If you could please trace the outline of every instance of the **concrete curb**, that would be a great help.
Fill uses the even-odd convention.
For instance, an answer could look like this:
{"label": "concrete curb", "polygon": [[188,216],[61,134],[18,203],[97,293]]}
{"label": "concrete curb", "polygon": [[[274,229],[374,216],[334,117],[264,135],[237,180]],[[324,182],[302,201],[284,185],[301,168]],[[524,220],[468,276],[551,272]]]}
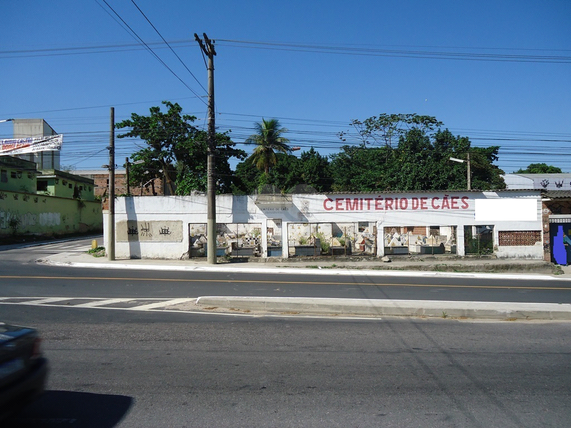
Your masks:
{"label": "concrete curb", "polygon": [[249,272],[267,274],[325,275],[350,276],[373,276],[396,277],[424,277],[498,279],[529,280],[538,280],[545,281],[549,280],[564,281],[571,281],[570,277],[563,276],[559,277],[547,274],[505,273],[451,272],[435,271],[398,270],[363,269],[329,268],[300,268],[295,266],[265,268],[258,265],[251,265],[239,266],[232,264],[224,264],[214,265],[164,264],[148,262],[144,264],[140,260],[127,262],[123,261],[109,262],[100,261],[88,262],[68,260],[64,261],[48,258],[38,260],[38,262],[55,266],[61,266],[81,268],[95,268],[136,270],[215,272]]}
{"label": "concrete curb", "polygon": [[498,302],[435,301],[348,299],[282,297],[252,297],[230,296],[202,296],[197,299],[196,304],[204,309],[213,310],[227,310],[247,312],[252,311],[285,314],[343,315],[375,317],[391,316],[408,317],[424,317],[511,320],[540,320],[563,321],[571,320],[571,304]]}

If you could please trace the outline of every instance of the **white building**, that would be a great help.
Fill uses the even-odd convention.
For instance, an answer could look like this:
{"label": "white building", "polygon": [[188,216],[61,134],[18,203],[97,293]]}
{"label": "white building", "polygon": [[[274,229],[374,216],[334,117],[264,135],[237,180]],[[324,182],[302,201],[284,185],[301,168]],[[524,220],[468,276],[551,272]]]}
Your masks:
{"label": "white building", "polygon": [[[478,192],[474,191],[350,194],[253,195],[249,196],[218,195],[216,200],[217,244],[219,255],[239,256],[288,257],[299,255],[318,255],[323,252],[338,254],[358,253],[380,257],[386,254],[430,254],[453,253],[459,255],[492,253],[499,257],[509,257],[543,259],[545,255],[543,242],[546,219],[542,214],[542,199],[540,190],[508,190],[510,191]],[[117,258],[145,258],[178,259],[204,255],[206,242],[207,204],[206,195],[196,194],[191,196],[145,197],[118,198],[115,208],[115,254]],[[106,223],[106,247],[110,244]]]}
{"label": "white building", "polygon": [[571,190],[571,174],[569,173],[529,174],[518,174],[514,173],[502,175],[508,190],[536,189],[548,191],[567,191]]}

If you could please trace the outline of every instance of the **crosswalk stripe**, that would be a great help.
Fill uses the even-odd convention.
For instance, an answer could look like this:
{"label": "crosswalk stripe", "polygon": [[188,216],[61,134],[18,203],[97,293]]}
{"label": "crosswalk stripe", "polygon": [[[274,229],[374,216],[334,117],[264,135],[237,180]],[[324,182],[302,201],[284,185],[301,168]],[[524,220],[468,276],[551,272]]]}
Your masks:
{"label": "crosswalk stripe", "polygon": [[[37,297],[0,297],[0,305],[18,305],[41,306],[76,308],[110,309],[140,311],[165,310],[167,307],[183,303],[195,302],[196,298],[135,298],[101,298],[79,297],[53,297],[49,298]],[[113,304],[128,303],[129,307],[114,307]],[[74,303],[73,300],[79,300],[84,303]],[[153,303],[144,303],[149,301]]]}
{"label": "crosswalk stripe", "polygon": [[177,299],[174,299],[168,300],[161,302],[144,305],[137,306],[135,309],[140,310],[145,310],[158,308],[163,307],[170,306],[182,303],[191,302],[189,301],[194,301],[197,299],[191,298],[181,298]]}
{"label": "crosswalk stripe", "polygon": [[117,303],[127,302],[135,300],[137,299],[114,298],[116,299],[95,300],[95,301],[79,304],[73,305],[73,307],[77,307],[86,308],[102,306],[109,305]]}
{"label": "crosswalk stripe", "polygon": [[42,298],[35,300],[26,301],[26,304],[35,305],[41,305],[49,303],[54,303],[60,301],[68,300],[68,298],[56,297],[54,298]]}

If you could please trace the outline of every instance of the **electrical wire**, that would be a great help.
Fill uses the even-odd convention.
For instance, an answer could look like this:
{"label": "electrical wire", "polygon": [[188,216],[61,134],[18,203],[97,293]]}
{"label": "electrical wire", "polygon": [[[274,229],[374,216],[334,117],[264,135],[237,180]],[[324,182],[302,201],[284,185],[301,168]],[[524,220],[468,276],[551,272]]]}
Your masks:
{"label": "electrical wire", "polygon": [[162,35],[149,19],[140,8],[134,0],[131,1],[155,31],[169,48],[179,61],[190,74],[194,79],[202,88],[206,92],[208,92],[201,83],[187,66]]}
{"label": "electrical wire", "polygon": [[[467,52],[471,50],[518,52],[571,52],[571,50],[559,49],[496,48],[484,47],[403,46],[398,49],[390,49],[386,47],[362,47],[362,45],[328,45],[273,42],[224,39],[217,39],[217,46],[270,50],[344,55],[425,58],[448,60],[496,61],[517,62],[548,63],[571,63],[571,55],[551,55]],[[194,41],[190,39],[167,41],[164,38],[162,42],[150,42],[134,44],[122,44],[68,47],[42,49],[14,50],[0,50],[0,58],[30,57],[39,56],[66,55],[125,51],[148,49],[153,45],[158,50],[165,43],[172,49],[172,45],[187,46],[193,46]],[[121,23],[114,18],[125,30],[129,32]],[[461,48],[466,51],[453,51]],[[431,48],[440,50],[423,50]],[[134,34],[129,34],[136,39]]]}
{"label": "electrical wire", "polygon": [[159,62],[168,70],[189,90],[203,103],[207,106],[207,104],[201,96],[199,95],[179,76],[158,56],[144,40],[132,29],[120,15],[110,6],[106,0],[102,0],[107,6],[121,21],[136,37]]}
{"label": "electrical wire", "polygon": [[[417,49],[397,49],[365,48],[354,46],[324,45],[292,43],[266,42],[226,39],[217,39],[219,46],[229,46],[245,48],[290,51],[314,53],[322,53],[361,56],[410,57],[408,58],[459,60],[486,61],[519,62],[548,63],[571,63],[571,56],[557,55],[538,55],[510,54],[455,52],[421,50]],[[567,52],[567,50],[552,50],[557,51]]]}

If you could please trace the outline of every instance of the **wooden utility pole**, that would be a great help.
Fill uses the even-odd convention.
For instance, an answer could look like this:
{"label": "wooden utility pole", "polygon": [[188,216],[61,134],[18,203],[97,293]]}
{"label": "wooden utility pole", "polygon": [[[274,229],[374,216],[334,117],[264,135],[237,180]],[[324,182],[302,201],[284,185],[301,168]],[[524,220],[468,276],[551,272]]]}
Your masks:
{"label": "wooden utility pole", "polygon": [[204,41],[195,33],[194,35],[196,40],[204,53],[208,58],[208,138],[207,161],[207,262],[210,264],[216,264],[217,260],[216,253],[217,248],[216,231],[216,201],[215,158],[216,145],[215,124],[214,93],[214,57],[216,54],[214,47],[214,42],[209,39],[205,33],[203,33]]}
{"label": "wooden utility pole", "polygon": [[471,153],[467,152],[467,190],[471,190],[471,169],[470,154]]}
{"label": "wooden utility pole", "polygon": [[114,112],[114,107],[111,107],[110,114],[110,134],[109,157],[109,219],[108,232],[109,232],[107,253],[109,260],[115,260],[115,135],[114,131],[115,127]]}
{"label": "wooden utility pole", "polygon": [[127,197],[131,196],[130,194],[129,175],[129,168],[130,166],[129,157],[126,157],[125,170],[126,168],[126,195]]}

